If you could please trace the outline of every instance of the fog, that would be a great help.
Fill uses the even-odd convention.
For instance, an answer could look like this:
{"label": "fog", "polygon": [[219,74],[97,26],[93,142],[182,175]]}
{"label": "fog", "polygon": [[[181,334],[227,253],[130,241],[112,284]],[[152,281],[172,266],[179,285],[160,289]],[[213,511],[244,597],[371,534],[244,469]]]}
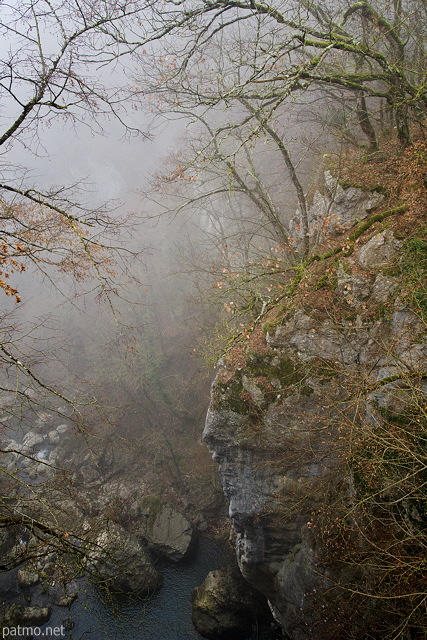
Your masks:
{"label": "fog", "polygon": [[[308,189],[316,186],[310,175],[315,164],[317,178],[323,167],[318,154],[334,147],[324,136],[315,92],[276,106],[270,121],[270,102],[253,110],[248,102],[223,98],[241,78],[248,78],[252,62],[248,42],[252,41],[265,65],[277,43],[268,23],[242,28],[205,49],[206,58],[196,57],[178,73],[174,51],[182,55],[184,41],[175,36],[107,65],[104,56],[117,55],[115,30],[87,39],[56,60],[53,53],[57,40],[67,42],[68,14],[61,23],[64,35],[49,13],[38,16],[50,25],[45,40],[31,36],[36,27],[28,14],[22,30],[23,47],[18,54],[4,50],[2,94],[6,94],[0,119],[4,129],[2,198],[5,243],[2,262],[10,271],[4,278],[0,384],[3,390],[1,416],[8,497],[22,513],[80,536],[83,521],[88,537],[104,519],[138,527],[132,501],[148,495],[166,498],[181,508],[194,523],[200,517],[217,517],[219,496],[214,464],[201,439],[216,360],[283,290],[299,252],[298,241],[289,238],[289,224]],[[42,87],[51,63],[50,89],[33,104],[34,87]],[[241,47],[240,68],[234,69],[234,48]],[[64,2],[59,10],[75,5]]]}

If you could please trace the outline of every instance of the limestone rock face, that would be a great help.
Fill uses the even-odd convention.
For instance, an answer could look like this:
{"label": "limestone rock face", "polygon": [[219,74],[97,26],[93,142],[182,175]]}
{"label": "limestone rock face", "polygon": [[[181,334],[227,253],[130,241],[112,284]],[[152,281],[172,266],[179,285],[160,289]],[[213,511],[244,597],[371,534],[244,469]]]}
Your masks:
{"label": "limestone rock face", "polygon": [[185,516],[169,504],[165,502],[160,498],[155,496],[147,496],[140,501],[139,510],[138,526],[135,530],[136,534],[143,539],[148,546],[155,554],[176,562],[182,559],[189,552],[193,537],[193,526]]}
{"label": "limestone rock face", "polygon": [[387,229],[384,231],[377,234],[366,243],[359,252],[358,259],[361,265],[365,267],[377,269],[383,267],[387,267],[396,257],[402,244],[402,242],[396,239],[391,231]]}
{"label": "limestone rock face", "polygon": [[[410,390],[398,378],[402,371],[424,377],[427,354],[425,329],[418,315],[405,306],[396,295],[398,288],[396,279],[381,272],[382,267],[398,263],[401,244],[388,227],[384,232],[369,234],[358,241],[352,254],[329,267],[328,294],[336,303],[338,310],[324,304],[320,312],[310,301],[300,306],[292,300],[275,322],[270,322],[245,346],[221,361],[212,388],[210,405],[203,437],[219,465],[219,473],[236,534],[236,551],[239,567],[244,577],[268,598],[276,619],[291,640],[339,640],[344,637],[362,638],[378,614],[374,603],[353,602],[349,605],[341,585],[348,589],[369,582],[370,577],[357,567],[327,560],[327,536],[313,526],[313,514],[319,513],[325,504],[339,497],[350,502],[354,493],[354,479],[343,462],[342,445],[346,425],[374,425],[378,417],[378,408],[399,413],[399,403],[409,402]],[[386,305],[386,314],[378,312],[377,304]],[[354,402],[355,388],[359,389],[358,402]],[[350,196],[342,193],[342,204]],[[362,379],[365,391],[360,392],[360,383]],[[353,544],[364,544],[356,537]],[[300,294],[305,301],[307,289]],[[369,306],[377,311],[368,314]],[[322,303],[320,290],[316,296]]]}
{"label": "limestone rock face", "polygon": [[265,599],[246,582],[237,568],[231,567],[210,572],[202,585],[193,591],[193,623],[201,635],[212,640],[243,640],[249,637],[257,623],[271,616]]}
{"label": "limestone rock face", "polygon": [[[356,222],[365,219],[368,212],[382,201],[384,197],[381,193],[370,192],[357,187],[341,185],[338,180],[327,170],[324,175],[325,181],[325,187],[322,192],[316,190],[311,204],[308,208],[308,214],[312,243],[317,245],[327,236],[333,235],[344,229],[348,229]],[[291,221],[290,229],[292,237],[301,239],[302,235],[299,219],[299,210]]]}
{"label": "limestone rock face", "polygon": [[151,595],[161,587],[162,577],[153,566],[147,551],[138,540],[119,525],[109,521],[107,528],[99,534],[95,541],[97,548],[92,550],[89,555],[90,559],[89,568],[96,581],[110,590],[138,593],[144,595]]}
{"label": "limestone rock face", "polygon": [[182,559],[189,549],[192,539],[193,532],[191,524],[182,514],[175,510],[169,504],[164,504],[155,518],[151,531],[150,548],[156,553],[166,557],[175,561]]}

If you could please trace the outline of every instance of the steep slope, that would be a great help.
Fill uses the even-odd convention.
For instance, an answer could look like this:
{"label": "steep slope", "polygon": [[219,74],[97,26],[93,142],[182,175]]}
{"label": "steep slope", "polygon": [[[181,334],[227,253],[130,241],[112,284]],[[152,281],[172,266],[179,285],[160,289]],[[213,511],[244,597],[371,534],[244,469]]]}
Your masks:
{"label": "steep slope", "polygon": [[324,253],[313,257],[302,266],[286,292],[246,339],[220,360],[203,437],[219,465],[220,475],[236,534],[236,549],[239,566],[245,578],[267,596],[276,618],[291,640],[387,637],[387,629],[405,622],[401,637],[422,637],[421,612],[425,604],[425,594],[417,600],[406,594],[420,591],[423,573],[419,558],[425,550],[425,475],[426,461],[425,381],[427,348],[424,309],[427,298],[422,290],[427,249],[424,220],[401,205],[390,208],[382,196],[355,188],[343,188],[327,176],[327,193],[316,195],[310,212],[312,223],[329,242]]}

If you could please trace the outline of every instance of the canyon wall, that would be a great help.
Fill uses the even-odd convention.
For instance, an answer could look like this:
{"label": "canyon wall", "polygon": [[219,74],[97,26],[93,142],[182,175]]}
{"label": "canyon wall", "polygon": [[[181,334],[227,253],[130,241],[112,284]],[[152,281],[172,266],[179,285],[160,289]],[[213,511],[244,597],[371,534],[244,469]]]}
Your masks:
{"label": "canyon wall", "polygon": [[[220,360],[203,437],[217,462],[236,535],[236,556],[243,576],[267,597],[275,617],[290,640],[361,638],[381,624],[381,604],[369,596],[378,577],[370,562],[360,563],[356,558],[373,556],[370,542],[366,541],[360,509],[361,491],[353,451],[363,446],[363,438],[385,425],[385,411],[397,416],[414,392],[407,378],[421,380],[427,352],[424,323],[402,294],[400,267],[408,230],[403,209],[375,214],[383,196],[352,187],[344,188],[328,175],[324,192],[316,194],[310,212],[312,223],[327,242],[325,252],[308,261],[298,276],[262,320],[255,325],[241,343]],[[389,504],[403,501],[401,484],[396,479],[381,487]],[[420,519],[416,505],[407,500],[404,506],[405,517],[414,522]]]}

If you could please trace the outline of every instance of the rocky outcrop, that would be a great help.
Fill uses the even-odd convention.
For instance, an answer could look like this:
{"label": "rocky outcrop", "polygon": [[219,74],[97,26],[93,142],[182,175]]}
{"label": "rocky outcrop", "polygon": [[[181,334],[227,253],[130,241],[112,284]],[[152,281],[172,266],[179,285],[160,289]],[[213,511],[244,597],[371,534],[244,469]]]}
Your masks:
{"label": "rocky outcrop", "polygon": [[202,585],[196,588],[193,594],[193,622],[196,628],[202,636],[212,640],[243,640],[249,637],[254,629],[271,617],[271,614],[264,598],[245,581],[236,566],[228,568],[211,571]]}
{"label": "rocky outcrop", "polygon": [[32,606],[15,605],[10,606],[2,620],[2,624],[3,628],[8,628],[10,631],[8,635],[13,636],[20,636],[19,627],[38,627],[46,623],[51,618],[51,606],[42,607]]}
{"label": "rocky outcrop", "polygon": [[21,569],[17,573],[18,585],[22,588],[27,588],[35,585],[40,581],[40,577],[37,573]]}
{"label": "rocky outcrop", "polygon": [[138,515],[137,526],[134,530],[137,535],[144,540],[152,552],[175,562],[183,559],[190,549],[193,537],[193,527],[187,518],[181,513],[157,496],[148,496],[141,499],[138,508]]}
{"label": "rocky outcrop", "polygon": [[[264,333],[257,327],[249,339],[220,362],[203,436],[219,465],[220,476],[235,529],[237,558],[242,575],[268,598],[275,616],[290,640],[317,640],[364,637],[365,632],[374,628],[381,615],[375,599],[365,599],[350,593],[368,591],[374,580],[373,573],[353,563],[341,561],[333,547],[338,536],[335,522],[345,522],[350,533],[343,554],[353,546],[363,551],[365,540],[342,514],[350,511],[355,497],[355,477],[347,463],[350,443],[358,438],[359,429],[374,428],[393,407],[398,414],[397,397],[408,404],[411,393],[405,376],[423,378],[427,352],[425,327],[419,315],[408,307],[392,270],[398,266],[403,243],[393,229],[366,226],[353,246],[343,237],[345,252],[333,261],[313,262],[294,294],[265,318]],[[368,193],[361,207],[362,195],[339,188],[340,206],[346,206],[339,219],[349,225],[367,214]],[[322,522],[321,515],[327,505],[328,522]],[[352,209],[356,195],[361,205]]]}
{"label": "rocky outcrop", "polygon": [[147,596],[151,595],[162,586],[162,577],[156,570],[147,551],[137,539],[116,523],[109,522],[107,528],[98,535],[91,550],[88,554],[90,559],[89,570],[95,581],[102,586],[114,591],[131,592]]}
{"label": "rocky outcrop", "polygon": [[[381,192],[372,192],[357,186],[343,185],[327,170],[324,175],[324,188],[320,191],[315,191],[307,212],[312,246],[322,242],[325,238],[339,234],[344,229],[350,228],[354,223],[361,220],[385,198]],[[291,221],[290,228],[291,236],[300,241],[302,236],[302,229],[300,225],[300,213],[298,209],[295,216]]]}

